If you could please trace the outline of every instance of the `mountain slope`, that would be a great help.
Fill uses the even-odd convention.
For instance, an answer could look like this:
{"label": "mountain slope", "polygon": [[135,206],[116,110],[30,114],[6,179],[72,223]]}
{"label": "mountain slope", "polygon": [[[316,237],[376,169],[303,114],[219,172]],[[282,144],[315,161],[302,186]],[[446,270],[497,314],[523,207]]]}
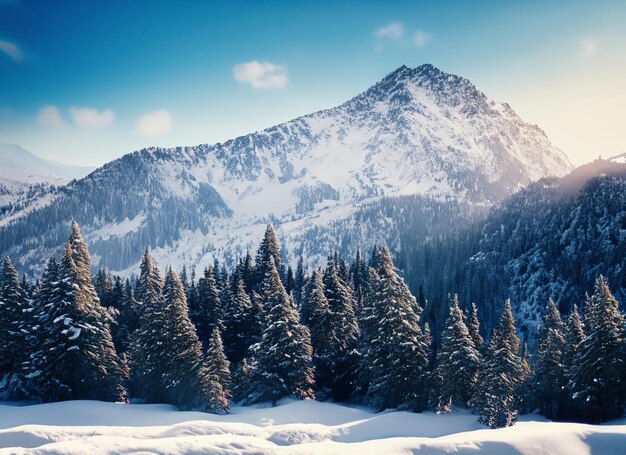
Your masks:
{"label": "mountain slope", "polygon": [[68,165],[49,160],[44,159],[15,144],[0,143],[0,178],[28,183],[47,183],[57,185],[67,183],[69,180],[83,178],[96,168],[91,167],[87,167]]}
{"label": "mountain slope", "polygon": [[[70,219],[75,218],[80,224],[97,259],[118,271],[135,266],[145,245],[152,246],[159,261],[175,265],[208,263],[215,256],[231,261],[259,240],[265,222],[277,223],[287,253],[293,255],[301,238],[308,232],[325,230],[337,223],[351,224],[367,206],[406,195],[437,204],[453,201],[470,210],[497,202],[530,182],[548,175],[562,175],[572,168],[566,156],[553,146],[538,127],[523,122],[507,105],[493,102],[464,78],[445,73],[429,64],[412,69],[402,66],[369,89],[344,104],[221,144],[169,149],[149,148],[126,156],[61,189],[61,194],[48,206],[24,215],[0,230],[0,249],[15,256],[24,269],[35,265],[34,259],[58,250]],[[400,237],[403,226],[395,225],[392,210],[387,233],[366,232],[358,238],[384,240],[388,233]],[[325,255],[333,243],[311,243],[308,255]],[[342,239],[346,249],[355,249],[357,241]]]}
{"label": "mountain slope", "polygon": [[553,299],[564,313],[568,313],[574,304],[584,309],[584,294],[593,292],[593,285],[598,275],[604,274],[614,295],[623,306],[626,302],[626,165],[607,160],[598,160],[580,167],[562,178],[546,178],[532,184],[493,208],[485,219],[460,232],[446,236],[438,242],[431,242],[410,252],[401,252],[399,264],[406,264],[405,274],[413,288],[422,287],[430,300],[427,314],[433,324],[443,322],[448,312],[448,293],[456,292],[466,306],[474,302],[478,305],[486,335],[495,324],[506,298],[511,299],[516,317],[520,322],[519,329],[532,346],[535,332],[549,298]]}

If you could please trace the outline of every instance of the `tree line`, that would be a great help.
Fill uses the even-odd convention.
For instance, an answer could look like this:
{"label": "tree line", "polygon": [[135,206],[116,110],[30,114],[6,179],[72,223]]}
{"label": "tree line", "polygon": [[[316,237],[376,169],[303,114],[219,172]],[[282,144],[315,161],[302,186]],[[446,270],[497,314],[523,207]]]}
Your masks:
{"label": "tree line", "polygon": [[545,307],[533,355],[520,341],[510,301],[506,301],[498,322],[485,342],[476,304],[463,306],[456,295],[450,298],[449,310],[441,335],[434,340],[428,324],[422,319],[425,297],[415,298],[395,268],[388,249],[376,246],[367,262],[358,251],[351,263],[333,253],[324,267],[309,271],[302,257],[295,271],[283,263],[275,230],[269,224],[254,259],[249,252],[230,271],[216,262],[197,276],[168,268],[162,273],[147,249],[143,256],[138,279],[121,280],[102,268],[91,277],[89,252],[75,221],[61,260],[49,259],[40,280],[34,283],[20,277],[7,256],[0,268],[0,389],[1,399],[52,401],[84,399],[170,403],[182,410],[196,409],[219,414],[228,412],[231,400],[243,403],[276,402],[284,397],[363,403],[381,410],[392,408],[449,412],[457,407],[472,409],[486,426],[497,428],[513,425],[519,413],[538,412],[552,419],[600,422],[623,415],[626,398],[626,341],[623,316],[602,275],[597,279],[592,295],[584,298],[582,317],[576,306],[564,321],[552,299]]}

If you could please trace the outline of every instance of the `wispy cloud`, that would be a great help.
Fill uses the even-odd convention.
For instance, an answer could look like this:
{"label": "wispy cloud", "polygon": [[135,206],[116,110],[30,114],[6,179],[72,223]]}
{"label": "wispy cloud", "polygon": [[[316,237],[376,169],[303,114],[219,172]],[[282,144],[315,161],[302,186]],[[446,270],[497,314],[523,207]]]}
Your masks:
{"label": "wispy cloud", "polygon": [[58,108],[53,105],[46,105],[41,108],[36,117],[37,123],[43,126],[56,128],[63,127],[65,123]]}
{"label": "wispy cloud", "polygon": [[141,135],[146,136],[155,136],[167,133],[171,130],[172,122],[171,114],[168,110],[162,109],[156,111],[147,113],[140,117],[137,123],[136,131]]}
{"label": "wispy cloud", "polygon": [[416,30],[413,35],[413,44],[417,47],[421,47],[426,45],[431,40],[431,36],[428,32],[421,30]]}
{"label": "wispy cloud", "polygon": [[409,46],[422,47],[431,41],[432,37],[430,33],[426,31],[418,29],[408,32],[406,26],[401,22],[397,21],[385,25],[375,29],[373,33],[377,40],[376,50],[381,51],[385,48],[385,43],[395,43],[402,46],[409,47]]}
{"label": "wispy cloud", "polygon": [[112,111],[107,109],[108,110],[99,111],[96,109],[85,107],[70,107],[69,111],[74,123],[79,127],[90,128],[102,128],[110,125],[114,119],[114,115]]}
{"label": "wispy cloud", "polygon": [[589,57],[593,56],[596,52],[600,40],[596,37],[591,36],[587,36],[580,40],[580,46],[581,54],[585,57]]}
{"label": "wispy cloud", "polygon": [[287,70],[285,66],[276,65],[266,61],[262,62],[254,60],[255,61],[246,62],[235,65],[233,69],[233,75],[236,81],[250,85],[253,89],[277,89],[284,88],[288,82]]}
{"label": "wispy cloud", "polygon": [[0,40],[0,52],[4,53],[11,59],[16,62],[21,62],[24,60],[24,56],[21,50],[18,45],[12,42],[5,40]]}
{"label": "wispy cloud", "polygon": [[378,28],[374,32],[374,36],[378,38],[382,38],[389,39],[396,41],[401,40],[404,36],[404,25],[400,22],[394,22]]}

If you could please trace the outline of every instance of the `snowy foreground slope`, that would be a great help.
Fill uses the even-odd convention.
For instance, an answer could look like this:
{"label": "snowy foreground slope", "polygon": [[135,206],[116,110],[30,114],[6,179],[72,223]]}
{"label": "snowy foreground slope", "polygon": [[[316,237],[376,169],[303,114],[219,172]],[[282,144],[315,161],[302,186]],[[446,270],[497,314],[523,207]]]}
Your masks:
{"label": "snowy foreground slope", "polygon": [[235,407],[231,415],[221,416],[191,412],[179,412],[169,405],[133,405],[83,401],[76,401],[22,407],[0,406],[0,453],[126,453],[130,452],[159,453],[351,453],[367,454],[384,453],[470,454],[475,453],[498,454],[567,454],[623,454],[626,450],[626,422],[616,422],[612,425],[596,426],[580,424],[548,422],[538,416],[526,416],[516,426],[498,430],[484,429],[471,414],[436,415],[431,413],[388,412],[376,414],[368,409],[311,401],[285,401],[275,408]]}

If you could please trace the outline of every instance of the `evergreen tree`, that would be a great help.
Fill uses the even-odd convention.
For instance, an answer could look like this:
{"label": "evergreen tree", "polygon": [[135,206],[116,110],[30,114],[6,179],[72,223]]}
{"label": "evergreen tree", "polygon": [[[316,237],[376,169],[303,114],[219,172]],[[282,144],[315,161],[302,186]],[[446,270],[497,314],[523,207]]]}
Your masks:
{"label": "evergreen tree", "polygon": [[12,263],[10,257],[6,256],[0,269],[0,379],[7,374],[12,374],[20,372],[25,358],[27,342],[26,338],[28,332],[24,332],[26,323],[25,316],[28,309],[26,296],[19,282],[19,276]]}
{"label": "evergreen tree", "polygon": [[121,297],[120,299],[117,335],[116,348],[119,355],[129,352],[132,338],[135,332],[139,327],[139,303],[134,297],[134,291],[128,279],[123,284]]}
{"label": "evergreen tree", "polygon": [[470,402],[472,406],[479,415],[479,421],[491,428],[501,428],[513,425],[517,419],[516,400],[515,392],[525,379],[525,372],[519,354],[520,342],[515,332],[515,324],[509,299],[507,300],[499,322],[490,339],[486,355],[480,368],[477,382],[476,391]]}
{"label": "evergreen tree", "polygon": [[220,290],[215,280],[214,268],[209,267],[205,269],[204,276],[198,281],[197,290],[197,307],[198,313],[193,316],[198,335],[202,343],[206,347],[210,338],[214,328],[218,328],[220,331],[224,331],[223,320],[223,314],[222,303],[220,299]]}
{"label": "evergreen tree", "polygon": [[313,387],[314,383],[312,364],[312,352],[309,330],[300,323],[297,311],[291,298],[286,294],[272,256],[269,260],[269,265],[263,285],[263,300],[266,325],[259,343],[252,348],[252,359],[248,381],[250,391],[246,401],[251,403],[269,401],[275,403],[280,398],[293,395],[301,399],[314,399]]}
{"label": "evergreen tree", "polygon": [[30,396],[26,379],[29,354],[33,346],[31,346],[32,334],[36,329],[34,320],[32,303],[19,280],[19,276],[12,263],[10,258],[6,256],[0,269],[0,399],[19,400]]}
{"label": "evergreen tree", "polygon": [[224,354],[221,337],[217,327],[213,329],[206,353],[206,378],[207,410],[212,413],[219,414],[224,414],[228,412],[229,408],[228,401],[230,397],[231,373],[230,375],[229,363]]}
{"label": "evergreen tree", "polygon": [[597,280],[587,308],[588,320],[586,327],[588,334],[580,345],[580,351],[576,357],[571,373],[571,382],[570,387],[573,392],[573,396],[583,410],[582,419],[592,422],[602,422],[623,415],[625,398],[624,357],[624,318],[618,307],[618,303],[611,293],[603,276],[600,276]]}
{"label": "evergreen tree", "polygon": [[303,289],[306,281],[306,269],[302,255],[300,255],[298,261],[294,278],[294,299],[298,307],[300,306]]}
{"label": "evergreen tree", "polygon": [[254,279],[254,290],[261,293],[263,290],[265,276],[266,276],[270,269],[270,258],[274,261],[275,268],[280,272],[283,267],[283,265],[280,253],[280,247],[274,227],[270,224],[268,224],[263,239],[260,244],[255,258]]}
{"label": "evergreen tree", "polygon": [[532,394],[538,405],[540,413],[551,419],[555,418],[558,414],[560,404],[563,398],[562,391],[565,384],[565,374],[562,357],[565,346],[564,328],[559,311],[551,298],[544,313],[541,329],[538,331],[537,356],[534,373],[531,383]]}
{"label": "evergreen tree", "polygon": [[163,295],[165,319],[163,352],[165,359],[161,376],[163,391],[168,403],[174,404],[181,410],[199,409],[204,410],[214,410],[215,403],[209,403],[207,371],[203,363],[202,350],[202,345],[198,338],[194,326],[189,317],[184,289],[176,273],[170,269],[164,284]]}
{"label": "evergreen tree", "polygon": [[166,401],[162,385],[162,374],[166,360],[165,348],[167,335],[164,331],[167,321],[163,298],[163,280],[159,270],[148,250],[145,250],[140,267],[140,275],[136,293],[136,297],[139,302],[139,326],[132,339],[130,360],[132,392],[146,401],[154,403]]}
{"label": "evergreen tree", "polygon": [[232,295],[225,312],[225,329],[224,336],[225,348],[228,359],[233,363],[239,363],[245,356],[250,346],[257,341],[258,334],[258,324],[255,315],[251,299],[246,292],[243,280],[238,278],[236,289]]}
{"label": "evergreen tree", "polygon": [[[322,273],[319,269],[314,271],[303,288],[301,300],[299,308],[300,320],[304,325],[310,326],[313,319],[313,314],[318,303],[317,301],[318,295],[316,294],[318,287],[316,283],[322,280]],[[322,292],[323,290],[323,283],[322,286]]]}
{"label": "evergreen tree", "polygon": [[38,328],[32,335],[32,342],[33,350],[28,363],[28,376],[34,386],[39,397],[45,402],[59,401],[72,398],[72,393],[69,376],[72,372],[64,368],[64,358],[70,355],[70,344],[61,327],[57,325],[60,320],[56,319],[63,313],[63,295],[60,282],[61,272],[59,264],[52,257],[47,263],[35,295],[35,313],[34,318]]}
{"label": "evergreen tree", "polygon": [[463,315],[459,307],[458,297],[455,295],[450,311],[450,315],[447,320],[442,334],[436,362],[437,373],[442,380],[441,393],[442,403],[448,405],[453,403],[466,406],[471,397],[475,387],[477,374],[481,359],[479,351],[477,350],[463,319]]}
{"label": "evergreen tree", "polygon": [[350,273],[352,283],[352,287],[354,291],[356,306],[357,310],[361,306],[363,291],[366,285],[367,275],[367,267],[362,257],[359,249],[357,249],[355,259],[351,266]]}
{"label": "evergreen tree", "polygon": [[369,382],[368,393],[369,402],[378,409],[394,408],[403,405],[418,411],[423,410],[427,404],[428,348],[420,327],[416,302],[405,283],[396,273],[388,249],[378,249],[376,260],[372,262],[377,265],[377,270],[370,269],[368,292],[365,299],[370,301],[365,305],[370,308],[371,314],[368,318],[372,324],[366,331],[367,343],[364,347],[364,361],[368,365],[367,374]]}
{"label": "evergreen tree", "polygon": [[[350,288],[340,276],[336,261],[329,261],[323,280],[323,288],[328,301],[330,324],[333,328],[333,335],[329,331],[326,340],[334,353],[334,357],[331,367],[331,381],[328,385],[333,399],[340,401],[348,399],[354,390],[355,373],[360,359],[357,349],[359,337],[359,329],[355,313],[355,303],[353,294]],[[315,324],[318,315],[314,314]]]}
{"label": "evergreen tree", "polygon": [[[45,389],[53,382],[58,383],[58,390],[74,399],[93,399],[107,401],[117,401],[125,399],[125,391],[123,384],[128,373],[125,366],[117,356],[111,335],[106,313],[100,304],[90,277],[90,260],[87,247],[83,240],[77,223],[73,221],[71,234],[65,246],[65,251],[59,272],[58,287],[53,292],[56,298],[46,304],[45,324],[38,338],[43,340],[39,358],[35,363],[38,369],[30,375],[34,382]],[[52,396],[42,396],[43,401],[51,401],[59,397],[55,392]]]}
{"label": "evergreen tree", "polygon": [[306,307],[310,312],[308,323],[310,328],[311,342],[313,349],[313,360],[315,368],[315,376],[316,388],[324,394],[329,394],[334,377],[334,367],[340,344],[328,300],[325,294],[321,274],[314,272],[307,286]]}
{"label": "evergreen tree", "polygon": [[478,310],[476,304],[472,302],[471,308],[471,312],[467,326],[470,336],[474,343],[475,348],[481,353],[484,341],[480,333],[480,323],[478,315]]}
{"label": "evergreen tree", "polygon": [[243,281],[245,286],[246,292],[250,295],[255,288],[255,279],[256,277],[252,257],[249,250],[246,250],[246,254],[244,258],[239,267],[239,275]]}

